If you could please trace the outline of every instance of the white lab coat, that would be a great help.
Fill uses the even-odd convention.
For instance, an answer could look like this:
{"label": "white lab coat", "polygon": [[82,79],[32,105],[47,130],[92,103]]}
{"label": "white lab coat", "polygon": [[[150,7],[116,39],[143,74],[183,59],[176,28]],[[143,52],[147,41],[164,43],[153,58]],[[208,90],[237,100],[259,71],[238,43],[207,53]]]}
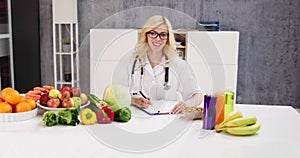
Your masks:
{"label": "white lab coat", "polygon": [[134,71],[134,73],[132,76],[132,70],[134,59],[135,58],[131,57],[128,65],[127,66],[127,74],[122,77],[124,80],[124,76],[126,76],[127,80],[125,83],[129,88],[131,94],[135,94],[139,95],[138,91],[142,91],[145,95],[153,100],[166,100],[175,101],[186,100],[192,97],[193,94],[197,93],[201,93],[199,86],[197,82],[190,66],[187,62],[177,57],[171,64],[169,68],[169,80],[168,84],[170,89],[165,89],[163,85],[165,80],[165,71],[164,66],[165,62],[164,57],[160,64],[152,68],[148,59],[146,59],[146,64],[144,67],[144,74],[145,75],[141,76],[141,69],[139,66],[139,61],[137,61]]}

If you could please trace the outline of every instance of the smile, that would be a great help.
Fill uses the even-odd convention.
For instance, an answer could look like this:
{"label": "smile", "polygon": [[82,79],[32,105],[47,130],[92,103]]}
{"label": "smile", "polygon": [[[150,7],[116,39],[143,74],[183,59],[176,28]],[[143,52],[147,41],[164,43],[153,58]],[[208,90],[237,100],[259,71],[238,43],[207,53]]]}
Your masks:
{"label": "smile", "polygon": [[152,42],[153,45],[157,47],[161,46],[163,44]]}

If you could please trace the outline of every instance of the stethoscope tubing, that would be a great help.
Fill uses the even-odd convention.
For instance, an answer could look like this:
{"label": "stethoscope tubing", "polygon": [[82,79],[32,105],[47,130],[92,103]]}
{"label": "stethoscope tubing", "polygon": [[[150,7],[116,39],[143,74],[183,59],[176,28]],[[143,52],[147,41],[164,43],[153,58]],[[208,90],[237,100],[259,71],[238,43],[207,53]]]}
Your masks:
{"label": "stethoscope tubing", "polygon": [[[140,63],[142,61],[137,57],[139,56],[136,56],[132,66],[131,77],[130,89],[132,89],[133,84],[134,80],[135,67],[136,67],[137,62],[138,58]],[[169,67],[166,67],[164,68],[165,72],[164,85],[163,85],[165,90],[169,90],[170,88],[169,83],[168,85],[169,81]],[[141,66],[140,79],[140,90],[143,91],[143,84],[144,72],[144,68],[145,67]]]}

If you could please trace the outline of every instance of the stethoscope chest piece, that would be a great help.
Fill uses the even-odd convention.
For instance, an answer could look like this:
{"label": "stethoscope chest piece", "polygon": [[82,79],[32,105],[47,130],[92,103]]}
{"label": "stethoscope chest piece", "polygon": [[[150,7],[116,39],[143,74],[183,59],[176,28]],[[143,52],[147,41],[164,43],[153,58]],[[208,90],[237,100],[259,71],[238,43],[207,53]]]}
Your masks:
{"label": "stethoscope chest piece", "polygon": [[169,87],[168,82],[165,82],[164,84],[164,88],[165,90],[169,90],[170,89],[170,85]]}

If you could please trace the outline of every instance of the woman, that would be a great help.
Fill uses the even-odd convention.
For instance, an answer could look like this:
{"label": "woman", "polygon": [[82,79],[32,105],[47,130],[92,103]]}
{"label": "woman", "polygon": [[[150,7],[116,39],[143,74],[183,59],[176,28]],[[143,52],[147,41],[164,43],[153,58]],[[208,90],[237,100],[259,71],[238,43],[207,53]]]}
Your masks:
{"label": "woman", "polygon": [[175,46],[175,41],[171,25],[168,19],[162,16],[153,16],[148,19],[139,33],[139,39],[129,68],[130,72],[129,82],[129,86],[132,96],[132,104],[144,108],[148,108],[151,104],[152,100],[178,100],[178,94],[184,100],[178,102],[173,108],[171,112],[172,114],[176,114],[182,112],[182,108],[186,105],[190,106],[195,105],[199,105],[202,101],[202,95],[191,69],[186,61],[183,60],[178,57]]}

